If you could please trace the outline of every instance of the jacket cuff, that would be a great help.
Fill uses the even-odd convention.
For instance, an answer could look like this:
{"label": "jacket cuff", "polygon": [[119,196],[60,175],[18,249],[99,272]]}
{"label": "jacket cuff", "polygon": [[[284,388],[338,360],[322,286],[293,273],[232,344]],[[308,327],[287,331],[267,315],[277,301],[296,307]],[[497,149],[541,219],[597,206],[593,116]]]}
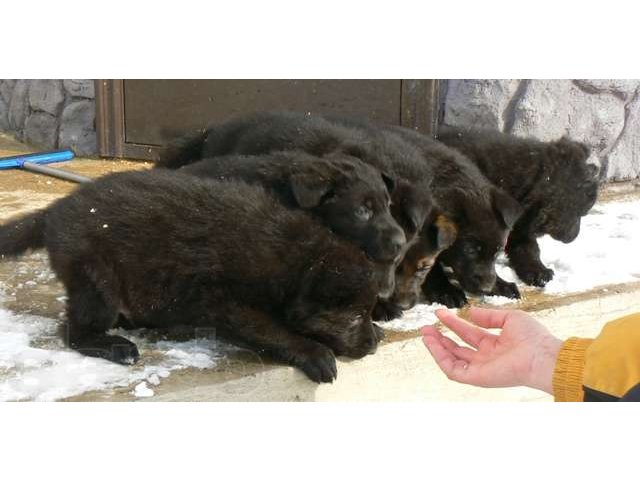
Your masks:
{"label": "jacket cuff", "polygon": [[572,337],[563,343],[557,359],[552,381],[553,387],[554,400],[558,402],[582,402],[584,397],[583,384],[583,375],[585,364],[585,359],[586,351],[593,341],[592,339],[588,339]]}

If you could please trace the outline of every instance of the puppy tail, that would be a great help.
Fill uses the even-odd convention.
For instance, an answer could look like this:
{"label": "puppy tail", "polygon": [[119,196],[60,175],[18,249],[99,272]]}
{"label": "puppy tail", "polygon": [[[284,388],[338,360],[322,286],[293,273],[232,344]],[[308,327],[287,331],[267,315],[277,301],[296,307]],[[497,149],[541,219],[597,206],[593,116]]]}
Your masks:
{"label": "puppy tail", "polygon": [[174,141],[161,151],[159,158],[156,165],[158,167],[170,169],[177,169],[185,165],[196,162],[202,158],[202,153],[206,137],[206,132],[198,131],[199,132],[184,136]]}
{"label": "puppy tail", "polygon": [[25,216],[19,219],[4,225],[0,226],[0,258],[5,256],[12,257],[17,256],[29,249],[36,249],[44,247],[44,233],[46,221],[46,211],[42,210]]}

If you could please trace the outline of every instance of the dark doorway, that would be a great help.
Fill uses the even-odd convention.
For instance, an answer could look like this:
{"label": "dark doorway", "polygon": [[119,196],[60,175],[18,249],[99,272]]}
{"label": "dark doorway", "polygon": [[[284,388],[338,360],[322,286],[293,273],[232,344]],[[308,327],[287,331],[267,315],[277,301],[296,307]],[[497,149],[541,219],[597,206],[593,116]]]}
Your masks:
{"label": "dark doorway", "polygon": [[136,158],[154,161],[159,150],[175,137],[189,131],[200,129],[211,123],[220,122],[239,114],[267,110],[284,110],[314,113],[341,113],[368,117],[385,123],[406,125],[429,134],[435,133],[438,99],[438,80],[97,80],[97,124],[99,151],[102,156]]}

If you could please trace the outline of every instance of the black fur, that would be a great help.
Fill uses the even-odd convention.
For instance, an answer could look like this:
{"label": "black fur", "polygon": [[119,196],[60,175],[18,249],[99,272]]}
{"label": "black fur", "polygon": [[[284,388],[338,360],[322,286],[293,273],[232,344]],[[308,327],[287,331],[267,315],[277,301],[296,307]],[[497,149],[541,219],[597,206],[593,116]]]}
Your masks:
{"label": "black fur", "polygon": [[370,320],[378,288],[377,268],[358,247],[336,236],[303,211],[288,209],[259,187],[239,183],[203,180],[184,173],[157,170],[115,174],[85,185],[37,215],[44,222],[30,222],[30,233],[20,232],[19,238],[31,238],[33,242],[12,240],[12,224],[0,228],[0,255],[45,244],[52,267],[67,289],[67,343],[85,354],[123,362],[138,358],[137,347],[123,337],[107,334],[121,312],[137,327],[164,327],[181,323],[199,327],[213,327],[222,335],[302,369],[314,382],[332,381],[336,376],[335,354],[358,358],[374,351],[382,333]]}
{"label": "black fur", "polygon": [[28,249],[35,249],[44,247],[44,233],[45,217],[42,210],[34,213],[26,215],[5,225],[0,227],[0,255],[10,257],[14,257],[21,254]]}
{"label": "black fur", "polygon": [[403,310],[410,309],[420,301],[422,288],[426,278],[436,263],[437,257],[454,243],[457,233],[456,226],[434,208],[431,217],[427,222],[428,227],[422,229],[416,237],[395,272],[395,288],[390,300],[379,300],[373,313],[374,320],[381,321],[387,321],[401,316]]}
{"label": "black fur", "polygon": [[[438,246],[424,244],[433,236],[428,234],[434,227],[426,222],[427,218],[436,218],[430,187],[432,175],[427,164],[420,161],[419,152],[394,135],[382,137],[369,130],[345,124],[341,125],[332,119],[293,113],[259,113],[239,118],[220,125],[213,126],[201,133],[179,140],[166,150],[159,163],[161,167],[175,168],[184,164],[183,170],[198,174],[210,175],[222,168],[217,163],[220,155],[227,155],[233,152],[248,155],[257,155],[283,151],[304,152],[322,158],[316,161],[323,161],[337,155],[352,155],[377,168],[388,183],[392,198],[391,213],[404,231],[407,242],[400,257],[417,242],[422,243],[422,248],[431,251],[437,250]],[[403,284],[411,279],[397,277],[410,269],[399,268],[396,272],[396,280]],[[255,177],[249,166],[240,177],[249,179]],[[323,219],[330,226],[339,219]],[[349,215],[339,218],[353,222]],[[201,149],[199,154],[195,154],[194,145]],[[400,292],[396,292],[394,297],[399,298]],[[403,297],[411,294],[405,290]],[[410,301],[403,298],[402,303]]]}
{"label": "black fur", "polygon": [[[408,128],[398,127],[386,127],[420,150],[423,160],[430,164],[434,175],[431,191],[447,217],[451,219],[457,227],[457,238],[452,247],[442,253],[437,266],[427,278],[423,288],[426,298],[430,301],[458,307],[466,303],[465,290],[472,293],[496,293],[501,284],[497,279],[495,271],[495,258],[505,245],[509,232],[521,214],[520,206],[510,196],[490,183],[477,167],[465,156],[433,139]],[[450,267],[462,290],[449,282],[442,265]]]}
{"label": "black fur", "polygon": [[252,184],[260,184],[276,194],[288,207],[308,210],[317,216],[335,232],[359,245],[373,260],[390,261],[398,257],[406,242],[404,231],[393,218],[389,209],[390,199],[389,190],[379,172],[356,158],[340,154],[333,154],[320,158],[299,151],[290,151],[253,156],[229,155],[206,159],[183,167],[181,171],[200,177],[223,180],[239,179]]}
{"label": "black fur", "polygon": [[[302,151],[317,157],[338,153],[354,156],[377,168],[390,186],[390,191],[401,186],[406,195],[404,201],[393,202],[403,206],[402,218],[417,232],[430,212],[432,202],[428,192],[431,176],[426,166],[419,167],[425,172],[419,186],[406,181],[407,176],[396,165],[405,164],[407,169],[419,162],[404,162],[405,157],[412,154],[418,159],[418,152],[410,149],[407,145],[395,139],[387,140],[349,126],[341,126],[322,117],[289,112],[271,113],[258,113],[240,117],[222,124],[212,126],[202,132],[177,140],[162,153],[158,163],[159,167],[176,168],[204,159],[208,162],[215,161],[214,157],[231,154],[258,155],[284,151]],[[428,206],[420,204],[426,197]],[[412,182],[417,183],[416,175],[412,175]]]}
{"label": "black fur", "polygon": [[458,150],[474,161],[485,176],[519,202],[524,212],[510,234],[506,249],[511,265],[522,280],[529,285],[544,286],[553,276],[553,270],[548,268],[541,262],[536,237],[548,234],[557,240],[568,243],[575,239],[580,229],[580,220],[591,208],[596,201],[598,188],[598,168],[586,162],[591,152],[587,146],[564,137],[558,141],[546,142],[528,138],[521,138],[491,130],[467,129],[443,126],[439,133],[439,141]]}

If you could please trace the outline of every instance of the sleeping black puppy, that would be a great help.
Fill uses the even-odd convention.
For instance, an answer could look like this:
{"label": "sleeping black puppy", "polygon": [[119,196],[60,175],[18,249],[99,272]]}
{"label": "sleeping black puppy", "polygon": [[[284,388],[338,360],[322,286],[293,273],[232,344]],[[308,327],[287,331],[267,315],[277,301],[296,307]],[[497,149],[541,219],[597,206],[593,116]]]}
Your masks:
{"label": "sleeping black puppy", "polygon": [[46,209],[0,227],[0,255],[18,255],[30,248],[47,248],[53,270],[67,289],[67,343],[84,354],[124,363],[139,357],[136,345],[123,337],[107,333],[121,312],[137,327],[166,327],[178,324],[214,328],[221,335],[301,369],[315,382],[331,382],[337,375],[334,354],[359,358],[375,351],[382,334],[370,319],[379,288],[378,268],[357,246],[337,236],[304,211],[288,209],[259,186],[199,179],[185,173],[154,170],[114,174],[84,185]]}
{"label": "sleeping black puppy", "polygon": [[588,146],[564,137],[557,141],[545,142],[529,138],[521,138],[491,130],[467,129],[444,126],[439,131],[438,139],[445,144],[458,150],[474,161],[486,177],[517,200],[523,208],[524,213],[514,227],[509,237],[506,250],[510,263],[520,278],[527,284],[542,287],[553,278],[553,270],[542,264],[536,237],[548,234],[554,239],[566,243],[573,241],[579,233],[581,217],[589,211],[596,201],[598,189],[598,169],[595,165],[586,163],[590,153]]}

